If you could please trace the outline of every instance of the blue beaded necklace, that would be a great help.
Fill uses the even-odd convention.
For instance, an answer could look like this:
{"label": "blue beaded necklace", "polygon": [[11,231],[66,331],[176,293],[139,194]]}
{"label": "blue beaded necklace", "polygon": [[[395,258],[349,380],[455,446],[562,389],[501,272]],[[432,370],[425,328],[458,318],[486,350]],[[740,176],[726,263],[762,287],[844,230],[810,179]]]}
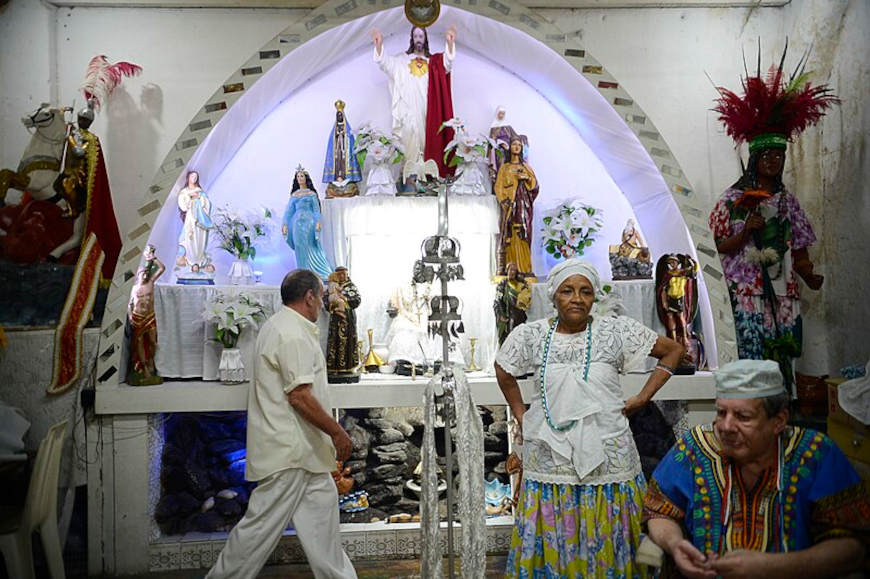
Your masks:
{"label": "blue beaded necklace", "polygon": [[[546,370],[548,362],[552,337],[558,324],[558,316],[551,321],[544,345],[542,356],[542,361],[539,373],[539,380],[543,411],[548,425],[554,430],[562,432],[567,431],[574,427],[577,422],[573,420],[561,426],[556,425],[551,418],[548,400],[546,390]],[[590,317],[587,323],[586,338],[586,347],[584,363],[583,379],[587,382],[591,356],[592,330],[592,321]]]}

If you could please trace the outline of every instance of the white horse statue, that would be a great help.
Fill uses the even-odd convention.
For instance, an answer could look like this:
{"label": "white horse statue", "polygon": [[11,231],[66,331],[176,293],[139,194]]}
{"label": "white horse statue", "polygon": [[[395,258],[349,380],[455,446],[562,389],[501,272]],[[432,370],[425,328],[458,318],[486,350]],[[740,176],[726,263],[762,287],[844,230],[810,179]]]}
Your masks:
{"label": "white horse statue", "polygon": [[[53,107],[44,102],[39,108],[21,119],[26,128],[33,131],[33,135],[24,152],[17,171],[6,169],[0,170],[0,206],[6,205],[8,189],[12,189],[28,193],[33,201],[44,201],[56,204],[65,212],[68,204],[55,187],[64,164],[65,156],[71,153],[67,146],[73,125],[65,119],[66,113],[72,111],[70,107]],[[65,233],[56,230],[52,232],[51,241],[42,239],[53,247],[49,253],[50,257],[57,259],[71,249],[77,248],[81,242],[85,226],[85,216],[83,212],[72,220],[71,232],[68,225],[62,228]],[[13,213],[0,224],[0,228],[11,225],[17,215]],[[29,218],[29,209],[22,207],[23,220]],[[14,260],[27,259],[11,256]],[[21,198],[14,200],[20,203]]]}
{"label": "white horse statue", "polygon": [[23,191],[27,190],[34,199],[50,199],[56,195],[53,184],[60,172],[64,148],[70,125],[65,118],[65,113],[72,111],[70,107],[55,108],[44,102],[38,109],[20,119],[28,130],[33,130],[33,136],[25,149],[16,172],[6,169],[0,170],[0,201],[5,202],[8,188]]}

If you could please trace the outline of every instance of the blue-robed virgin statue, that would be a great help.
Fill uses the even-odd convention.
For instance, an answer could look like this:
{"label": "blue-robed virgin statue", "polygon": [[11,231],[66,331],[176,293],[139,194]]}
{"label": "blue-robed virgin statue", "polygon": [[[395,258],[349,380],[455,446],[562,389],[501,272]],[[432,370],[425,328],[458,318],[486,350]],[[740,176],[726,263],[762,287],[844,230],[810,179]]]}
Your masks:
{"label": "blue-robed virgin statue", "polygon": [[362,179],[360,167],[354,151],[354,139],[351,127],[345,115],[345,103],[339,99],[335,104],[336,112],[334,125],[330,134],[324,166],[324,170],[322,182],[327,184],[326,198],[358,196],[359,191],[357,183]]}
{"label": "blue-robed virgin statue", "polygon": [[284,215],[282,231],[286,242],[295,253],[298,268],[304,268],[313,271],[325,280],[334,269],[327,259],[321,243],[323,225],[319,198],[309,175],[300,165],[296,171],[289,201]]}

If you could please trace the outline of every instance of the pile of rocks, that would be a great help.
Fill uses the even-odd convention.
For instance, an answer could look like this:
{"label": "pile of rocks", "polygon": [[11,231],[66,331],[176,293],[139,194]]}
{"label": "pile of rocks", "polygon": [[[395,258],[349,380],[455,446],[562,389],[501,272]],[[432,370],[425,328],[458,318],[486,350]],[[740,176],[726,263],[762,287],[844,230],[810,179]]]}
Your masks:
{"label": "pile of rocks", "polygon": [[246,417],[244,412],[229,412],[204,415],[191,413],[170,413],[164,425],[164,445],[162,453],[161,484],[161,497],[156,507],[154,517],[162,532],[168,535],[192,532],[210,532],[230,529],[241,518],[247,507],[248,498],[255,485],[244,480],[245,461]]}
{"label": "pile of rocks", "polygon": [[[420,461],[423,432],[422,410],[418,408],[385,408],[365,410],[349,410],[341,420],[353,443],[353,454],[346,464],[355,482],[354,489],[368,491],[370,508],[366,513],[342,513],[342,522],[363,522],[401,513],[416,514],[419,510],[419,496],[406,485],[409,480],[420,482],[414,473]],[[484,426],[485,476],[488,481],[495,477],[506,483],[508,478],[505,472],[505,461],[507,454],[507,426],[504,407],[479,407]],[[443,424],[437,423],[435,436],[439,467],[443,470],[446,464],[444,443]],[[454,477],[458,472],[458,466],[454,460]]]}

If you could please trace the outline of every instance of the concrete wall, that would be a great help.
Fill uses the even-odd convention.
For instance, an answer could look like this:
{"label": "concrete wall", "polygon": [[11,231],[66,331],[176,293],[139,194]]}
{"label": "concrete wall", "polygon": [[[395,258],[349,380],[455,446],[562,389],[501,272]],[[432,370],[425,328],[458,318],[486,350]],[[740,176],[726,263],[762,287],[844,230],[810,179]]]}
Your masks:
{"label": "concrete wall", "polygon": [[[870,4],[864,1],[795,0],[780,8],[557,9],[540,11],[565,31],[579,30],[585,48],[609,70],[647,113],[664,136],[696,191],[713,205],[720,192],[737,178],[740,164],[731,144],[709,110],[716,94],[705,72],[718,84],[735,87],[742,72],[741,51],[753,62],[756,40],[761,36],[763,64],[778,58],[786,35],[790,40],[794,59],[812,42],[811,66],[817,82],[829,81],[845,102],[789,149],[786,183],[799,197],[814,224],[820,241],[810,254],[828,280],[820,293],[804,290],[805,354],[798,367],[815,374],[834,372],[843,364],[866,361],[870,352],[867,342],[870,308],[860,291],[870,287],[870,254],[861,237],[870,229],[870,209],[864,192],[870,171],[866,140],[870,121],[866,107],[870,81],[864,57],[870,50]],[[306,10],[216,10],[125,8],[55,8],[38,0],[12,0],[0,10],[0,167],[15,167],[28,138],[17,118],[44,101],[82,104],[78,88],[90,57],[104,53],[112,60],[127,60],[143,65],[145,73],[116,90],[92,128],[102,136],[119,224],[124,232],[133,221],[130,211],[184,126],[215,88],[257,49]]]}

